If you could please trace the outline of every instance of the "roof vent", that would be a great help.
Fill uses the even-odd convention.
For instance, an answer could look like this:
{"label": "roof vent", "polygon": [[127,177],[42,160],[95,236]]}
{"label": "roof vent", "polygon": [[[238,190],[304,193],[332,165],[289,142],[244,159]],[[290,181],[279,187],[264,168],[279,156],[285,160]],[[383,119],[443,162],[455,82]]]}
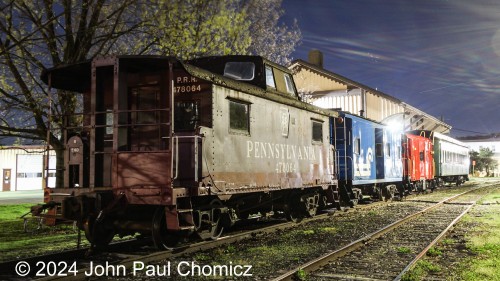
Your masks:
{"label": "roof vent", "polygon": [[323,68],[323,55],[321,51],[317,50],[311,50],[308,55],[308,59],[310,63],[321,68]]}

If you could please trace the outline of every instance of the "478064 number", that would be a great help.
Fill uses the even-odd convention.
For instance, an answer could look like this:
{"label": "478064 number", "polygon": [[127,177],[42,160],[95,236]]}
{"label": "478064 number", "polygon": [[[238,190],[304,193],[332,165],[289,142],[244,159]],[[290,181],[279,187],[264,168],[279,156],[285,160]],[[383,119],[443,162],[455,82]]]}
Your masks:
{"label": "478064 number", "polygon": [[197,92],[201,91],[201,85],[184,85],[182,86],[175,86],[175,93],[184,93]]}

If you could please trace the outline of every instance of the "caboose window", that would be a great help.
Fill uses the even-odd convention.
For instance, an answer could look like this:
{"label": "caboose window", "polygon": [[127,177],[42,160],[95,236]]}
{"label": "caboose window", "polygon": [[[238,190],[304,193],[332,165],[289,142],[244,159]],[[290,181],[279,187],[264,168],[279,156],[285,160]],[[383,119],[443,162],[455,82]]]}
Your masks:
{"label": "caboose window", "polygon": [[224,71],[224,76],[238,80],[249,81],[254,79],[255,65],[254,63],[250,62],[228,62],[225,64]]}
{"label": "caboose window", "polygon": [[381,143],[376,143],[375,147],[376,157],[382,157],[383,155],[383,144]]}
{"label": "caboose window", "polygon": [[354,154],[359,155],[360,153],[360,138],[355,138],[354,141]]}
{"label": "caboose window", "polygon": [[229,115],[230,123],[230,131],[237,132],[249,134],[250,114],[249,116],[250,104],[239,101],[229,100],[229,105],[230,117]]}
{"label": "caboose window", "polygon": [[313,142],[322,142],[323,136],[323,126],[322,122],[312,120],[312,138]]}
{"label": "caboose window", "polygon": [[274,79],[274,75],[273,72],[272,67],[266,65],[265,69],[266,75],[266,85],[273,88],[277,88],[276,87]]}
{"label": "caboose window", "polygon": [[175,104],[175,129],[180,131],[184,131],[195,130],[198,125],[200,121],[199,107],[199,101],[182,101]]}
{"label": "caboose window", "polygon": [[391,148],[390,143],[386,143],[386,147],[385,151],[386,157],[391,157]]}
{"label": "caboose window", "polygon": [[106,134],[110,135],[113,134],[113,123],[114,125],[113,116],[113,112],[111,110],[107,110],[106,113]]}

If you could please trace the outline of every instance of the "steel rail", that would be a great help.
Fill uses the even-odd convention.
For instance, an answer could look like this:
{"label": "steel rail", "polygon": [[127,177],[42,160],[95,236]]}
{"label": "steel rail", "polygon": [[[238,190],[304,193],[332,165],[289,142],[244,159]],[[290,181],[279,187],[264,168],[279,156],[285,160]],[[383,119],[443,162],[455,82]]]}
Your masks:
{"label": "steel rail", "polygon": [[293,269],[276,278],[272,279],[273,281],[292,280],[298,272],[302,272],[309,273],[317,270],[332,261],[363,246],[370,241],[374,240],[394,229],[402,224],[407,222],[454,199],[470,192],[477,190],[478,188],[474,188],[472,189],[461,193],[442,200],[435,204],[413,214],[407,216],[378,230],[347,245],[337,250],[330,252],[319,257]]}
{"label": "steel rail", "polygon": [[[205,241],[178,247],[172,250],[157,252],[141,256],[131,254],[120,261],[109,263],[113,265],[123,264],[128,268],[135,261],[153,262],[175,257],[199,251],[207,250],[226,244],[237,242],[249,238],[263,235],[267,233],[271,233],[280,230],[286,229],[310,222],[325,219],[330,216],[332,216],[332,213],[324,213],[311,218],[308,218],[298,223],[292,222],[288,222],[236,234],[225,236],[213,241]],[[88,279],[88,276],[82,274],[90,268],[79,268],[77,275],[73,276],[59,277],[55,276],[43,278],[38,280],[56,280],[70,277],[75,280],[81,280]],[[375,208],[386,203],[385,201],[379,201],[366,205],[362,205],[351,210],[356,212],[360,210]],[[40,256],[29,258],[35,260],[39,260]],[[65,260],[72,260],[71,256],[67,256]],[[15,261],[9,261],[10,265]]]}
{"label": "steel rail", "polygon": [[394,280],[395,281],[399,281],[403,277],[405,273],[414,268],[416,264],[429,250],[431,248],[437,244],[448,232],[463,216],[469,212],[476,203],[476,201],[469,206],[457,217],[435,238],[432,242],[413,259],[401,272]]}
{"label": "steel rail", "polygon": [[[131,268],[135,262],[140,261],[147,263],[159,261],[180,256],[182,255],[210,249],[226,244],[237,242],[247,238],[251,238],[268,233],[274,232],[317,220],[325,219],[333,215],[330,213],[324,213],[297,223],[295,222],[287,222],[275,225],[231,235],[229,235],[210,241],[205,241],[178,247],[171,250],[162,251],[142,256],[133,255],[129,258],[109,264],[112,265],[123,265],[127,268]],[[36,280],[65,280],[69,277],[73,280],[87,280],[89,277],[84,274],[90,268],[81,268],[75,275],[67,276],[54,276],[38,279]],[[373,205],[367,205],[367,207],[372,206]]]}
{"label": "steel rail", "polygon": [[[229,235],[210,241],[205,241],[178,247],[171,250],[157,252],[141,256],[133,256],[117,262],[109,263],[112,265],[123,265],[127,268],[131,268],[135,262],[140,261],[146,263],[150,263],[177,257],[183,255],[211,249],[227,244],[234,243],[246,239],[286,229],[314,221],[325,219],[337,213],[337,212],[333,213],[325,213],[317,215],[311,218],[307,218],[300,222],[287,222],[262,228],[231,235]],[[90,268],[82,268],[74,275],[70,276],[72,280],[87,280],[89,277],[84,274]],[[369,209],[386,203],[388,202],[381,201],[353,209],[355,212],[356,210]],[[52,276],[36,280],[66,280],[68,276]]]}

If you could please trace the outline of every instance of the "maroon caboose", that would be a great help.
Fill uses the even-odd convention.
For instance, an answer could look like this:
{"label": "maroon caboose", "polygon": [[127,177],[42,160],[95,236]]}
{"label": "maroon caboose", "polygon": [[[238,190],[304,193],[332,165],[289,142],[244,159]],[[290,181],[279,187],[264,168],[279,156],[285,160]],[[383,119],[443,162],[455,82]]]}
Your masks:
{"label": "maroon caboose", "polygon": [[338,116],[336,112],[321,109],[300,101],[290,72],[285,68],[257,56],[235,56],[213,57],[184,62],[170,57],[136,56],[103,57],[75,65],[57,67],[44,72],[41,78],[54,88],[82,93],[82,112],[73,116],[64,116],[74,123],[64,129],[66,144],[64,187],[50,190],[66,196],[57,198],[62,210],[61,218],[77,221],[79,226],[94,245],[107,245],[115,235],[138,233],[151,235],[157,247],[171,247],[179,237],[195,233],[202,238],[217,238],[224,229],[236,221],[257,213],[283,215],[293,220],[314,215],[319,209],[332,205],[338,206],[338,197],[334,148],[329,142],[329,118]]}
{"label": "maroon caboose", "polygon": [[415,191],[422,191],[430,188],[432,191],[436,186],[434,178],[433,147],[432,142],[427,138],[410,134],[405,134],[403,138],[403,163],[404,175],[403,180],[405,188],[408,192]]}

